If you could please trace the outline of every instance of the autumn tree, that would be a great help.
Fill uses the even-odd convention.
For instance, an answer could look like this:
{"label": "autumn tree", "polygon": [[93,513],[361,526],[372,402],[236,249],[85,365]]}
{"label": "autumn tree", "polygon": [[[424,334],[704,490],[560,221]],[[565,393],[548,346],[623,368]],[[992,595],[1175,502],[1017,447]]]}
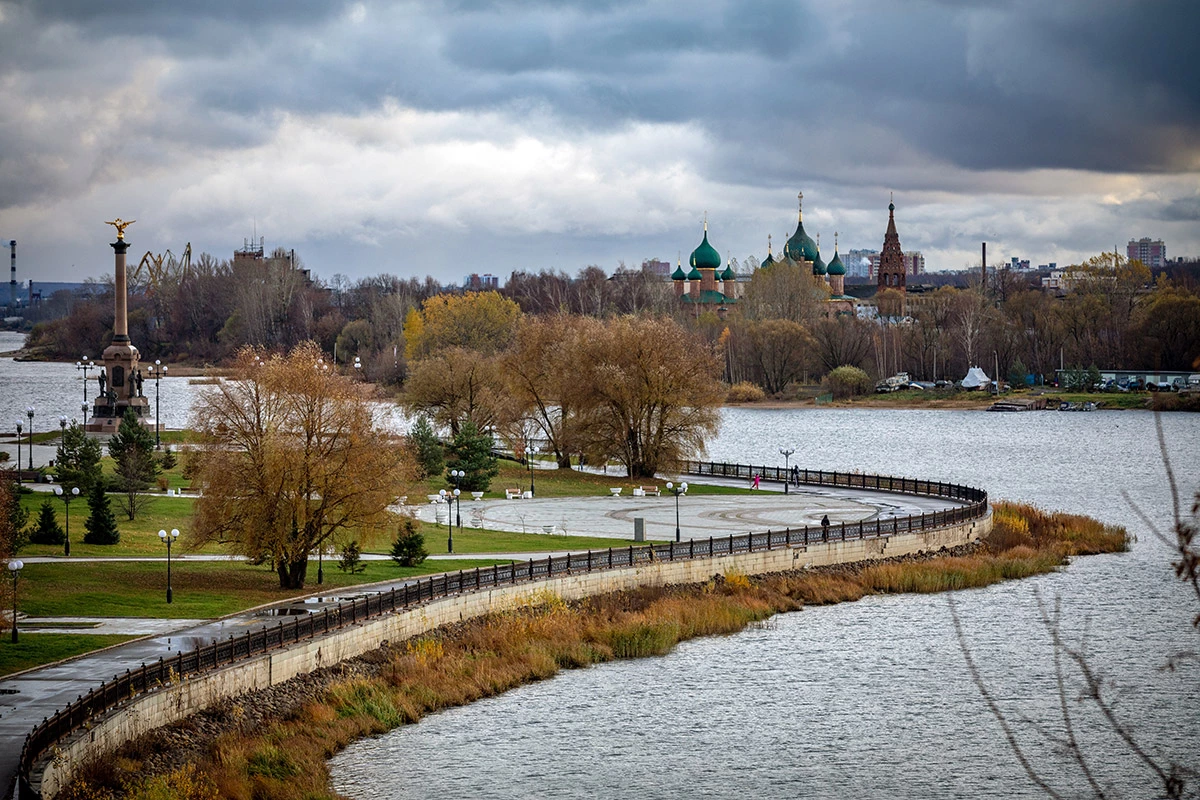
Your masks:
{"label": "autumn tree", "polygon": [[203,489],[195,509],[193,547],[219,541],[256,563],[272,563],[283,589],[304,587],[310,552],[344,534],[346,539],[363,540],[389,525],[388,507],[404,492],[413,469],[405,447],[374,425],[368,393],[359,382],[323,367],[320,348],[308,341],[285,355],[271,355],[248,347],[239,351],[231,378],[202,392],[195,408],[193,424],[202,441],[195,482]]}
{"label": "autumn tree", "polygon": [[775,319],[752,323],[748,330],[750,350],[764,389],[773,394],[782,392],[789,383],[802,375],[808,361],[814,341],[804,326],[789,320]]}
{"label": "autumn tree", "polygon": [[450,347],[413,363],[405,389],[404,405],[413,412],[429,416],[440,425],[447,427],[454,436],[468,420],[480,429],[491,427],[505,416],[505,409],[510,399],[505,392],[500,362],[497,358],[464,347]]}
{"label": "autumn tree", "polygon": [[631,477],[653,477],[655,473],[703,451],[706,436],[716,432],[718,420],[717,408],[724,395],[719,379],[722,365],[709,345],[668,319],[624,317],[604,321],[586,320],[581,331],[581,346],[566,401],[578,414],[582,450],[596,462],[615,457]]}
{"label": "autumn tree", "polygon": [[785,260],[755,271],[739,304],[746,319],[782,319],[808,325],[823,315],[823,303],[830,297],[830,290],[824,282],[814,279],[811,270],[793,262]]}
{"label": "autumn tree", "polygon": [[461,295],[441,294],[425,300],[420,309],[410,309],[403,330],[407,357],[411,360],[422,358],[447,348],[460,348],[490,355],[506,348],[514,336],[521,313],[518,304],[494,291],[484,292],[467,292]]}
{"label": "autumn tree", "polygon": [[569,402],[572,384],[576,379],[576,366],[585,326],[579,318],[566,315],[554,315],[543,317],[529,317],[522,321],[512,346],[503,358],[502,371],[508,395],[515,403],[515,417],[504,421],[501,427],[517,449],[523,450],[525,437],[532,432],[547,443],[547,450],[553,453],[560,468],[570,468],[570,453],[578,451],[574,436],[577,419]]}

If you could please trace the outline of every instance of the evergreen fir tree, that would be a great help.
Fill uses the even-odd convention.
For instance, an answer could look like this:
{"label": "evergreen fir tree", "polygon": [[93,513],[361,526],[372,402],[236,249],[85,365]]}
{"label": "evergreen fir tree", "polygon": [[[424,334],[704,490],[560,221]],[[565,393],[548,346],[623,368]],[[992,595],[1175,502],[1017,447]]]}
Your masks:
{"label": "evergreen fir tree", "polygon": [[488,491],[490,480],[498,474],[499,470],[496,457],[492,453],[494,442],[490,434],[480,432],[473,421],[467,421],[455,436],[449,448],[452,461],[450,467],[464,471],[465,475],[461,480],[461,490],[466,491]]}
{"label": "evergreen fir tree", "polygon": [[98,440],[88,436],[82,427],[75,422],[64,430],[57,449],[55,467],[58,483],[66,489],[78,487],[81,493],[86,494],[90,489],[93,483],[101,478],[101,467],[102,449]]}
{"label": "evergreen fir tree", "polygon": [[427,417],[421,414],[417,419],[410,430],[410,440],[413,445],[418,466],[421,472],[420,478],[435,476],[441,473],[445,465],[445,458],[443,446],[437,437]]}
{"label": "evergreen fir tree", "polygon": [[63,528],[59,525],[53,501],[48,498],[41,504],[37,521],[29,536],[29,541],[34,544],[61,545],[65,540],[65,534]]}
{"label": "evergreen fir tree", "polygon": [[84,543],[91,544],[110,545],[119,543],[120,535],[117,525],[115,516],[112,511],[109,500],[102,482],[96,481],[89,492],[87,499],[89,510],[89,518],[84,522],[85,533],[83,539]]}
{"label": "evergreen fir tree", "polygon": [[134,520],[146,500],[144,493],[155,479],[159,471],[159,465],[154,455],[154,437],[146,427],[142,425],[135,411],[131,407],[125,412],[117,432],[109,442],[109,453],[114,461],[117,488],[122,492],[122,509],[130,520]]}
{"label": "evergreen fir tree", "polygon": [[391,550],[391,557],[400,567],[412,567],[420,564],[427,558],[428,553],[424,546],[424,536],[419,532],[415,521],[410,518],[406,518],[399,529]]}

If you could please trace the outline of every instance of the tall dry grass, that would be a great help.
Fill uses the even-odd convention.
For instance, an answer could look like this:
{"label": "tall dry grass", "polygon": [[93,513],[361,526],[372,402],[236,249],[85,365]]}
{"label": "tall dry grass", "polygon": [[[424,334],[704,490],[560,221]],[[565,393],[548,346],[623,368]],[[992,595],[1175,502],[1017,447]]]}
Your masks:
{"label": "tall dry grass", "polygon": [[217,796],[245,800],[335,799],[328,785],[327,759],[354,740],[417,721],[427,714],[503,692],[519,685],[552,677],[560,671],[622,658],[662,655],[690,637],[731,634],[774,614],[804,607],[856,600],[870,593],[943,591],[970,588],[1055,570],[1071,555],[1129,549],[1126,532],[1081,516],[1046,512],[1024,504],[997,503],[993,536],[971,555],[946,556],[772,575],[752,580],[735,572],[701,586],[639,589],[567,604],[555,595],[541,592],[527,608],[470,621],[412,639],[392,652],[375,677],[360,677],[332,684],[320,701],[306,704],[285,720],[217,737],[197,764],[151,779],[138,778],[138,758],[109,759],[94,781],[77,783],[63,796],[69,800],[104,800],[121,795],[144,800],[167,796],[204,800]]}

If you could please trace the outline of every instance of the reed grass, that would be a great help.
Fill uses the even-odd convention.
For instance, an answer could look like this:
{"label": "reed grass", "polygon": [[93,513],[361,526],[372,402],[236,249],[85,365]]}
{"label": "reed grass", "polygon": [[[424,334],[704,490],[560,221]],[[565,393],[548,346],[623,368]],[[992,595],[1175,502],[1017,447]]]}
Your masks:
{"label": "reed grass", "polygon": [[371,659],[375,673],[332,682],[319,698],[298,707],[285,719],[242,725],[216,737],[202,754],[162,776],[140,777],[144,756],[133,742],[116,758],[95,766],[61,796],[69,800],[108,800],[117,796],[154,800],[169,786],[173,797],[195,800],[223,797],[255,800],[336,799],[328,784],[327,759],[354,740],[414,722],[433,712],[501,693],[516,686],[553,677],[560,671],[625,658],[663,655],[688,638],[732,634],[773,615],[802,607],[856,600],[871,593],[931,592],[971,588],[1055,570],[1072,555],[1127,550],[1130,542],[1126,532],[1077,515],[1044,512],[1029,505],[1002,503],[995,505],[995,533],[986,544],[968,555],[946,555],[778,574],[751,579],[734,572],[700,586],[643,588],[567,603],[550,592],[539,592],[525,608],[459,623],[386,648]]}

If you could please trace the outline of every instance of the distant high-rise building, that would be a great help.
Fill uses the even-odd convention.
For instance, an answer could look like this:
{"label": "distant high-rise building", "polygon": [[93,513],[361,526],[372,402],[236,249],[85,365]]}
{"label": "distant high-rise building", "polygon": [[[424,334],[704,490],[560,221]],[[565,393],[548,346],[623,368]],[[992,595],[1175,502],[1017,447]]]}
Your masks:
{"label": "distant high-rise building", "polygon": [[499,289],[499,278],[491,274],[482,274],[472,273],[465,278],[463,282],[463,287],[468,290],[473,291],[486,291]]}
{"label": "distant high-rise building", "polygon": [[1021,259],[1018,257],[1012,257],[1010,261],[1010,269],[1014,271],[1026,271],[1030,269],[1030,261],[1027,259]]}
{"label": "distant high-rise building", "polygon": [[642,270],[661,277],[666,278],[669,276],[671,271],[669,262],[659,260],[655,258],[644,259],[641,266]]}
{"label": "distant high-rise building", "polygon": [[906,273],[911,276],[919,275],[925,273],[925,259],[921,251],[907,251],[903,253],[903,259]]}
{"label": "distant high-rise building", "polygon": [[1127,247],[1127,259],[1132,260],[1138,260],[1147,266],[1153,268],[1160,268],[1164,266],[1167,260],[1166,247],[1162,240],[1152,240],[1148,237],[1144,237],[1138,240],[1129,240]]}
{"label": "distant high-rise building", "polygon": [[847,270],[847,276],[874,278],[874,266],[878,264],[879,251],[867,249],[852,249],[847,252],[844,259]]}

